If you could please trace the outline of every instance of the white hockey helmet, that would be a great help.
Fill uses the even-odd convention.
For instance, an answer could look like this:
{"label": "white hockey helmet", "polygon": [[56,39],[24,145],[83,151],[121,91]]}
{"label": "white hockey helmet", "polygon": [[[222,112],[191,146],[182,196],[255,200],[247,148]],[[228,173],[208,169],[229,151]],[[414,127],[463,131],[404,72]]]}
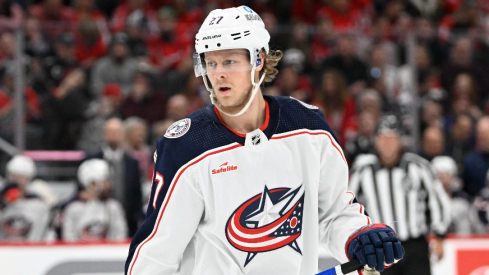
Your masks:
{"label": "white hockey helmet", "polygon": [[264,73],[257,84],[254,80],[254,74],[256,67],[260,65],[262,61],[259,57],[262,47],[268,54],[270,37],[260,16],[247,6],[240,6],[240,7],[224,9],[218,9],[211,11],[204,21],[195,38],[194,70],[196,77],[203,76],[204,83],[207,89],[211,94],[211,101],[219,108],[214,96],[212,87],[208,81],[206,76],[208,73],[204,60],[204,53],[213,51],[235,49],[245,49],[249,51],[250,66],[244,69],[251,71],[251,82],[254,88],[252,95],[246,107],[241,112],[230,116],[237,116],[243,113],[247,110],[260,85],[264,78]]}
{"label": "white hockey helmet", "polygon": [[90,159],[85,161],[79,166],[78,171],[78,179],[81,184],[85,187],[90,187],[92,183],[100,183],[104,181],[109,179],[109,167],[108,163],[104,160],[100,159]]}
{"label": "white hockey helmet", "polygon": [[7,175],[11,175],[13,174],[22,176],[26,177],[30,179],[34,178],[36,176],[37,170],[34,161],[29,157],[21,155],[15,155],[6,165],[6,171]]}
{"label": "white hockey helmet", "polygon": [[456,176],[458,173],[457,165],[453,158],[452,158],[448,156],[438,156],[434,158],[433,157],[432,163],[433,169],[434,169],[436,173],[446,173],[451,175],[452,176]]}
{"label": "white hockey helmet", "polygon": [[[236,8],[218,9],[211,11],[207,17],[196,35],[195,44],[196,54],[200,54],[212,51],[231,49],[248,49],[250,56],[250,64],[255,67],[258,54],[263,47],[268,54],[270,36],[260,16],[247,6],[241,6]],[[205,67],[197,67],[195,71],[197,77],[205,74]]]}

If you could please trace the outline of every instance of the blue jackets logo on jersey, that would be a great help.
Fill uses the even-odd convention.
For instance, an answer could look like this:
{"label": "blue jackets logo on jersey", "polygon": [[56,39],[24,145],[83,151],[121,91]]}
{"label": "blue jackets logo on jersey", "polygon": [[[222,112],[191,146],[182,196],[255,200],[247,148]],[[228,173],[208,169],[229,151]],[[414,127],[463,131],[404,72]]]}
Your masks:
{"label": "blue jackets logo on jersey", "polygon": [[300,186],[293,190],[290,188],[277,188],[269,190],[265,185],[263,193],[256,195],[239,206],[230,217],[226,225],[226,236],[231,245],[240,250],[248,253],[244,267],[259,253],[265,252],[281,248],[285,246],[289,246],[297,252],[302,254],[296,240],[301,235],[304,199],[304,193]]}
{"label": "blue jackets logo on jersey", "polygon": [[165,137],[170,138],[177,138],[183,136],[189,129],[191,124],[191,120],[189,118],[185,118],[175,122],[169,127],[164,135]]}

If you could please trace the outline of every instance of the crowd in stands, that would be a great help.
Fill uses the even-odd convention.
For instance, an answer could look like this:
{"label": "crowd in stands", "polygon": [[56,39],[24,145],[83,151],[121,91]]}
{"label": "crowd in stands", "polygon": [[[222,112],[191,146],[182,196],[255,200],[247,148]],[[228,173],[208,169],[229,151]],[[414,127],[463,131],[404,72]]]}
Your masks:
{"label": "crowd in stands", "polygon": [[[194,76],[192,58],[195,34],[206,15],[213,9],[247,5],[260,14],[271,36],[270,47],[284,51],[277,79],[263,88],[265,94],[291,96],[317,106],[322,110],[351,164],[359,154],[372,152],[375,125],[382,114],[392,113],[399,117],[406,130],[406,136],[420,132],[420,144],[413,144],[413,139],[405,138],[406,147],[417,150],[421,156],[433,162],[434,167],[455,205],[462,205],[454,215],[472,218],[468,227],[458,230],[454,224],[452,233],[471,234],[489,232],[489,15],[489,2],[482,0],[294,0],[290,1],[272,0],[70,0],[0,0],[0,138],[13,142],[16,127],[14,103],[15,77],[19,63],[25,76],[26,150],[83,150],[88,158],[103,158],[114,172],[102,180],[112,183],[108,197],[116,198],[123,210],[127,236],[131,237],[143,216],[143,204],[146,200],[141,193],[141,185],[152,178],[152,154],[156,141],[171,124],[210,102],[208,94],[200,78]],[[42,196],[31,195],[62,212],[72,203],[103,197],[86,191],[101,180],[80,184],[80,192],[69,202],[60,202],[54,207]],[[21,183],[9,180],[2,193],[3,210],[0,219],[7,215],[8,194],[17,193],[27,198]],[[49,222],[58,238],[63,238],[60,214],[56,215],[55,222]],[[18,29],[22,36],[23,52],[16,54]]]}

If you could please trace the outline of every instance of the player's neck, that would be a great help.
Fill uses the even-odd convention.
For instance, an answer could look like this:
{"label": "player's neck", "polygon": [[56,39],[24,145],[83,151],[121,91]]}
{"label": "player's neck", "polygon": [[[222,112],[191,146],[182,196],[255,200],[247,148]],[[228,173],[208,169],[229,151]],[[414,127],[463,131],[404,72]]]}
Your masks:
{"label": "player's neck", "polygon": [[245,134],[261,127],[265,121],[266,117],[266,108],[265,101],[261,92],[259,91],[256,95],[247,111],[241,115],[236,117],[228,116],[220,112],[221,118],[225,125],[238,133]]}

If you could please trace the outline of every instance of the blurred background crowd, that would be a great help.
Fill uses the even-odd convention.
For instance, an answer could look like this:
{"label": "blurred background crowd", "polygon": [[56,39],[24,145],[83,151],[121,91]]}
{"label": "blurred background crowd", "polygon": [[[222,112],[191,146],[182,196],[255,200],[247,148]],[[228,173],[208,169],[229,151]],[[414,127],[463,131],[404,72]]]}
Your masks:
{"label": "blurred background crowd", "polygon": [[[15,101],[16,77],[22,75],[25,104],[22,118],[25,124],[25,150],[83,151],[76,168],[86,159],[104,159],[107,170],[88,169],[94,177],[81,178],[74,173],[72,179],[77,182],[76,192],[69,199],[61,199],[49,190],[51,180],[57,177],[36,174],[37,168],[47,165],[27,157],[0,151],[0,175],[4,176],[0,219],[4,229],[0,240],[90,240],[103,238],[122,239],[132,236],[142,219],[152,175],[153,152],[157,140],[171,124],[209,103],[209,96],[201,80],[193,75],[194,37],[206,15],[213,9],[247,5],[261,16],[271,36],[270,47],[284,51],[277,80],[263,88],[265,94],[291,96],[317,106],[322,110],[351,164],[359,154],[372,152],[375,125],[382,114],[394,114],[400,118],[405,129],[404,146],[431,161],[455,207],[451,234],[486,234],[489,230],[489,21],[489,0],[254,0],[0,0],[0,139],[13,144],[18,127]],[[15,213],[31,208],[37,210],[29,213],[41,220],[39,226],[27,218],[15,218]],[[33,205],[10,211],[9,206],[28,200]],[[35,226],[41,227],[38,237],[28,237],[26,232]],[[90,221],[78,218],[82,216],[92,216]]]}

